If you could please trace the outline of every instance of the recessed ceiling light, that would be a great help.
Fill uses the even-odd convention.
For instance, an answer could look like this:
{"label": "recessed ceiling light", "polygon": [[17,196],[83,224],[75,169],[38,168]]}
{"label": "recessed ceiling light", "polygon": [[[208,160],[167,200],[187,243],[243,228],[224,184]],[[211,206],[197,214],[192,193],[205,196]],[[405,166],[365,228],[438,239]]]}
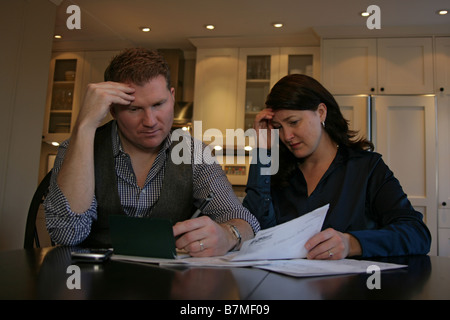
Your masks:
{"label": "recessed ceiling light", "polygon": [[205,28],[209,30],[211,30],[215,29],[215,26],[211,24],[207,24],[206,26],[205,24]]}
{"label": "recessed ceiling light", "polygon": [[61,39],[63,37],[61,35],[57,34],[53,36],[55,37],[53,38],[57,39]]}
{"label": "recessed ceiling light", "polygon": [[444,9],[440,10],[439,9],[436,13],[439,15],[444,15],[448,14],[448,10]]}
{"label": "recessed ceiling light", "polygon": [[143,32],[150,32],[151,30],[151,28],[149,27],[140,27],[140,30]]}
{"label": "recessed ceiling light", "polygon": [[272,26],[276,28],[280,28],[284,26],[283,25],[282,23],[273,23]]}

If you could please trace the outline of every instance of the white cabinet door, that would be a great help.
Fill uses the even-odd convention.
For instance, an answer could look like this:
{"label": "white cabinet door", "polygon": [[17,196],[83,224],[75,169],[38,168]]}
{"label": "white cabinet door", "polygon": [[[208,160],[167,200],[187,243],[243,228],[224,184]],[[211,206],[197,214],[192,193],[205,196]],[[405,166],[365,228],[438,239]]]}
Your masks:
{"label": "white cabinet door", "polygon": [[349,127],[351,130],[358,131],[359,136],[363,136],[370,140],[371,140],[371,133],[370,122],[369,118],[370,114],[369,110],[370,104],[370,96],[364,95],[335,95],[334,97],[337,102],[344,117],[349,123]]}
{"label": "white cabinet door", "polygon": [[437,118],[438,124],[438,173],[438,213],[439,217],[438,226],[439,240],[438,255],[450,256],[450,92],[443,91],[438,94],[438,114]]}
{"label": "white cabinet door", "polygon": [[403,39],[389,38],[387,39],[378,39],[377,46],[378,50],[377,54],[378,58],[378,92],[388,94],[420,94],[433,93],[433,61],[432,38],[409,38]]}
{"label": "white cabinet door", "polygon": [[436,40],[436,81],[436,91],[450,96],[450,37],[437,37]]}
{"label": "white cabinet door", "polygon": [[439,183],[439,187],[438,200],[439,208],[450,210],[450,93],[445,94],[443,93],[438,95],[437,124],[438,122],[438,157],[439,175],[438,179]]}
{"label": "white cabinet door", "polygon": [[450,37],[438,37],[436,40],[436,91],[438,98],[438,151],[438,164],[439,168],[438,183],[438,208],[439,220],[438,224],[439,228],[439,245],[438,249],[439,255],[450,256]]}
{"label": "white cabinet door", "polygon": [[376,93],[389,94],[420,94],[433,93],[433,54],[431,38],[387,38],[385,39],[325,39],[322,43],[322,79],[324,86],[334,94],[372,94]]}
{"label": "white cabinet door", "polygon": [[384,160],[394,173],[414,207],[424,215],[424,220],[433,236],[431,254],[437,254],[437,234],[436,171],[436,115],[435,110],[436,104],[434,96],[376,96],[373,101],[374,111],[373,123],[375,150],[382,154]]}
{"label": "white cabinet door", "polygon": [[376,39],[332,39],[330,40],[324,40],[322,44],[322,81],[324,86],[333,94],[372,94],[376,91],[377,81],[376,74],[377,70],[376,59]]}

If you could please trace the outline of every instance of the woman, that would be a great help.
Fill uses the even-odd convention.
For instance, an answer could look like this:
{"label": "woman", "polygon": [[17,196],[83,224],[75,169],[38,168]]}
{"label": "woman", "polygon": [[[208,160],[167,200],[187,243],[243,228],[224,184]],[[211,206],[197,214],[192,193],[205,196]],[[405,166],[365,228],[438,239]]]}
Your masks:
{"label": "woman", "polygon": [[256,130],[268,128],[279,129],[280,146],[279,155],[279,171],[273,177],[259,175],[261,163],[253,164],[250,171],[244,204],[259,220],[262,228],[270,227],[298,217],[326,204],[330,204],[321,232],[312,237],[305,245],[309,259],[340,259],[353,256],[365,257],[416,254],[427,254],[430,248],[431,237],[428,229],[422,221],[422,215],[413,208],[397,179],[383,161],[380,154],[372,152],[373,144],[364,138],[357,137],[357,132],[349,130],[347,121],[343,118],[338,105],[333,97],[322,85],[312,78],[304,75],[290,75],[281,79],[272,89],[267,98],[266,104],[267,108],[256,116],[254,126]]}

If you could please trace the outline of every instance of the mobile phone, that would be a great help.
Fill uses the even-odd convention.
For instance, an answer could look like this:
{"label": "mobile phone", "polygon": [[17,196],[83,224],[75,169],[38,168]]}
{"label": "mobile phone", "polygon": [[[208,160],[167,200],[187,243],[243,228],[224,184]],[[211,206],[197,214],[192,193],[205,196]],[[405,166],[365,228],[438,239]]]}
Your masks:
{"label": "mobile phone", "polygon": [[107,261],[110,257],[112,255],[113,251],[112,249],[86,249],[82,248],[84,249],[78,249],[74,251],[71,252],[72,261],[73,260],[79,262],[86,262],[101,263]]}

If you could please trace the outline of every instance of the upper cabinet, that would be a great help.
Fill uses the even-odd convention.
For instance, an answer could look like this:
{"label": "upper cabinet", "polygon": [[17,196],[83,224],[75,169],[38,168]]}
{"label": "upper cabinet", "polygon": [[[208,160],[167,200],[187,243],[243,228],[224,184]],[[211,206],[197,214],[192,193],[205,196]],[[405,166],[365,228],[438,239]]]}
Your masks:
{"label": "upper cabinet", "polygon": [[43,141],[60,142],[68,138],[74,123],[76,117],[73,115],[78,112],[76,109],[79,104],[81,81],[81,70],[83,69],[84,53],[61,53],[54,55],[51,61],[49,76],[49,82],[47,94],[46,111],[44,122],[43,137]]}
{"label": "upper cabinet", "polygon": [[[197,48],[196,72],[193,120],[202,120],[202,133],[205,140],[209,140],[212,135],[217,136],[218,132],[222,133],[223,143],[225,145],[226,130],[245,129],[252,127],[255,115],[265,107],[265,101],[271,87],[282,77],[290,73],[304,73],[319,78],[319,59],[320,49],[316,47],[270,47],[266,48]],[[220,145],[220,140],[215,142]],[[208,129],[219,129],[213,131]]]}
{"label": "upper cabinet", "polygon": [[450,94],[450,37],[437,37],[435,41],[436,53],[436,92],[438,92],[446,94]]}
{"label": "upper cabinet", "polygon": [[271,88],[280,78],[280,52],[279,48],[241,48],[239,52],[238,86],[237,97],[236,127],[246,129],[253,127],[253,120],[256,114],[265,107],[265,100]]}
{"label": "upper cabinet", "polygon": [[50,66],[49,81],[47,92],[46,113],[44,118],[43,141],[60,143],[69,138],[72,129],[78,115],[80,105],[83,100],[86,88],[89,83],[101,82],[104,81],[103,75],[106,68],[112,58],[118,52],[114,51],[94,51],[90,52],[55,53],[52,58]]}
{"label": "upper cabinet", "polygon": [[325,39],[322,43],[322,81],[325,87],[335,94],[420,94],[433,93],[433,61],[432,38],[385,38],[381,39]]}
{"label": "upper cabinet", "polygon": [[241,128],[245,130],[253,127],[253,122],[255,117],[258,112],[265,108],[265,101],[270,90],[278,80],[287,75],[296,73],[309,75],[318,79],[320,75],[319,64],[320,49],[317,47],[282,47],[280,48],[243,48],[239,49],[239,60],[238,83],[237,100],[236,127]]}

